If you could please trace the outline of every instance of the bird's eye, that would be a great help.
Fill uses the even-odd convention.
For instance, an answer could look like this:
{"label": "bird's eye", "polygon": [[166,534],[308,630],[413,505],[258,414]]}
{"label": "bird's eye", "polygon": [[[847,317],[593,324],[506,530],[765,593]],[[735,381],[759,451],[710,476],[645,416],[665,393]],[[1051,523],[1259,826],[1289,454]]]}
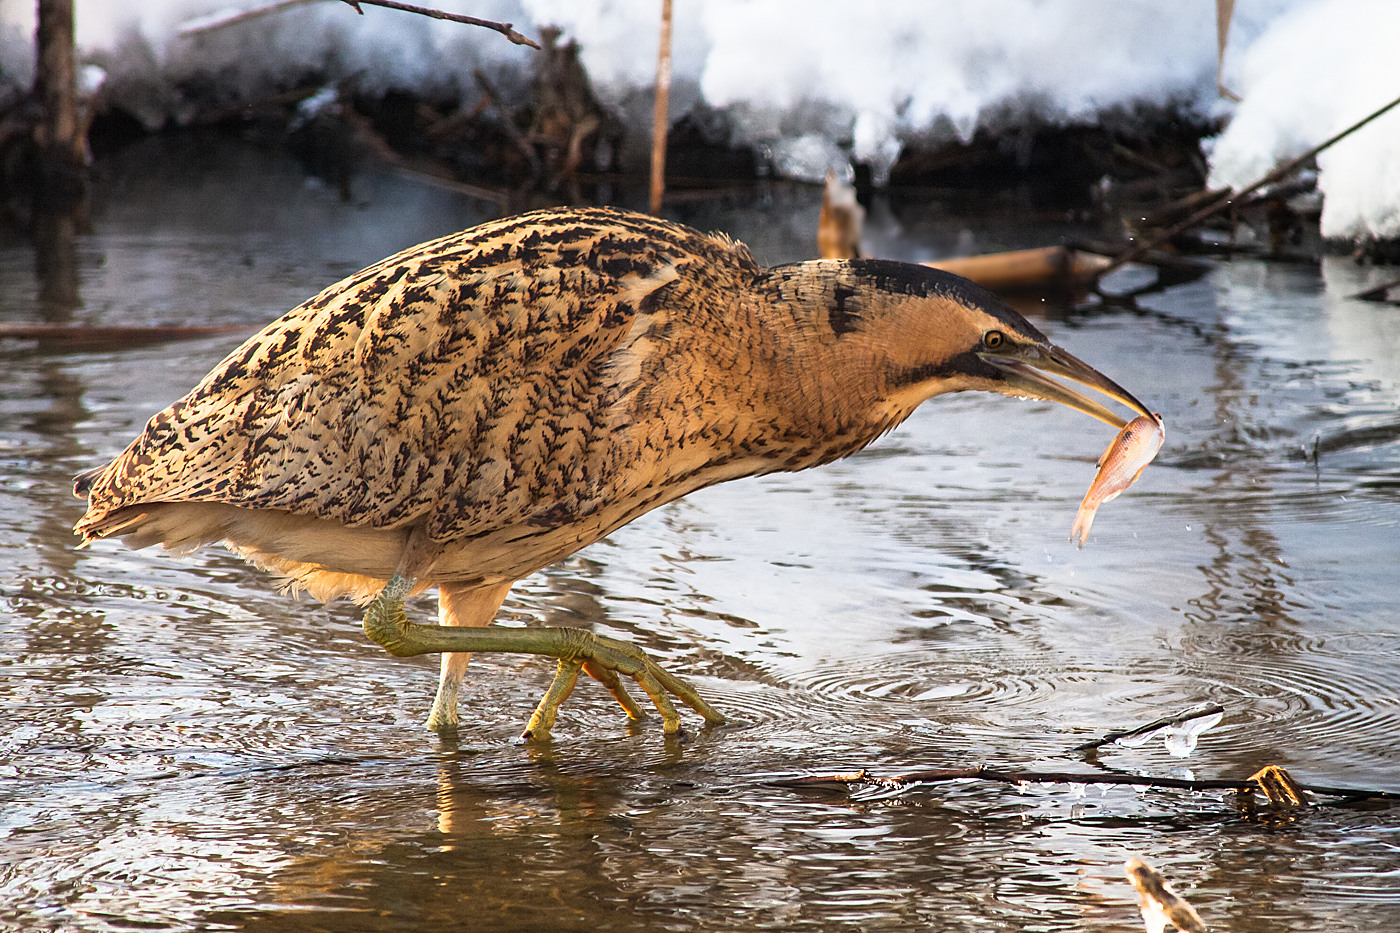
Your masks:
{"label": "bird's eye", "polygon": [[1005,336],[1002,332],[995,330],[989,330],[983,336],[982,341],[985,348],[989,350],[997,350],[1003,347],[1006,340]]}

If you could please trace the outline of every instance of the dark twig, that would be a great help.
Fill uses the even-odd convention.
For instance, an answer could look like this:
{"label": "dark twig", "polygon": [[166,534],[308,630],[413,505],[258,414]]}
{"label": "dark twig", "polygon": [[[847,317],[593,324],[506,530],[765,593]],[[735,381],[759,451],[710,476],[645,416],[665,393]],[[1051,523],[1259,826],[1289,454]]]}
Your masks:
{"label": "dark twig", "polygon": [[[502,23],[389,0],[341,0],[363,16],[361,5],[371,5],[413,13],[433,18],[486,28],[498,32],[515,44],[528,46],[538,50],[539,46],[532,40],[515,31],[511,23]],[[307,3],[313,0],[277,0],[279,1],[214,20],[197,21],[185,25],[178,30],[178,35],[185,37],[230,26]]]}
{"label": "dark twig", "polygon": [[1065,783],[1140,786],[1190,790],[1255,790],[1258,786],[1249,780],[1221,779],[1191,779],[1147,776],[1143,775],[998,769],[984,766],[959,768],[929,769],[882,777],[865,770],[825,775],[814,775],[768,782],[773,786],[799,788],[809,788],[867,786],[891,790],[899,790],[918,785],[964,780],[981,780],[1015,785]]}
{"label": "dark twig", "polygon": [[1102,737],[1074,747],[1071,751],[1080,752],[1092,750],[1115,743],[1122,739],[1144,735],[1168,727],[1182,724],[1190,721],[1225,712],[1224,707],[1216,703],[1172,717],[1165,717],[1129,730],[1109,733]]}
{"label": "dark twig", "polygon": [[1338,133],[1278,167],[1239,191],[1227,190],[1201,208],[1157,235],[1140,242],[1114,258],[1113,262],[1101,274],[1123,265],[1168,242],[1175,236],[1259,190],[1284,178],[1305,164],[1323,151],[1386,113],[1400,104],[1400,96]]}
{"label": "dark twig", "polygon": [[414,13],[437,19],[450,21],[487,28],[498,32],[517,45],[526,45],[539,51],[540,46],[532,40],[516,32],[510,23],[502,23],[399,2],[395,0],[343,0],[360,12],[359,4],[370,5]]}
{"label": "dark twig", "polygon": [[[999,769],[982,766],[964,768],[930,769],[883,777],[864,770],[823,775],[813,775],[765,782],[770,786],[800,789],[832,789],[864,786],[895,791],[919,785],[964,780],[981,780],[1017,785],[1054,783],[1135,786],[1199,791],[1220,790],[1243,792],[1269,792],[1254,776],[1248,779],[1188,779],[1144,775]],[[1356,799],[1400,800],[1400,793],[1353,788],[1342,788],[1295,783],[1295,787],[1313,794]]]}

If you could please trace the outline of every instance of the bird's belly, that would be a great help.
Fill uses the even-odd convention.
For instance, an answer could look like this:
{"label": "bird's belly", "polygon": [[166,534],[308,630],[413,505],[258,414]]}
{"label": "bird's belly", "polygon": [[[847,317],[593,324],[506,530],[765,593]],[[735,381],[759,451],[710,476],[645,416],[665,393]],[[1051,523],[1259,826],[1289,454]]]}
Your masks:
{"label": "bird's belly", "polygon": [[[141,545],[159,542],[173,550],[184,551],[201,543],[221,540],[247,560],[288,580],[323,600],[346,594],[363,598],[397,571],[410,542],[411,527],[384,529],[351,526],[332,520],[269,509],[249,509],[217,503],[164,503],[146,507],[150,515],[141,531]],[[625,509],[605,509],[582,520],[555,527],[520,525],[503,527],[472,536],[431,544],[431,558],[417,578],[422,587],[452,582],[483,585],[517,580],[586,546],[632,517]]]}
{"label": "bird's belly", "polygon": [[[164,502],[131,507],[142,513],[124,533],[135,548],[158,543],[175,552],[187,552],[204,543],[221,541],[249,561],[324,600],[347,594],[363,599],[373,595],[384,581],[400,570],[413,538],[414,525],[386,528],[347,525],[339,521],[274,509],[252,509],[219,502]],[[446,583],[485,585],[515,581],[576,552],[646,512],[705,485],[760,471],[755,463],[735,460],[648,484],[588,514],[552,526],[520,523],[491,528],[450,540],[413,543],[413,549],[425,551],[413,574],[421,588]]]}

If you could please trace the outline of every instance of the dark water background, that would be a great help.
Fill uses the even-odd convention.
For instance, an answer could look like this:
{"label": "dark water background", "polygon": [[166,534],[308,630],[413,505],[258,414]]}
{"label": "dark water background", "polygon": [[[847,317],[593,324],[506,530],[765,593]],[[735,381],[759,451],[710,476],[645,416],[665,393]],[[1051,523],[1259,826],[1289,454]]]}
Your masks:
{"label": "dark water background", "polygon": [[[667,741],[655,719],[630,729],[604,691],[584,683],[565,707],[552,744],[512,743],[552,671],[547,660],[478,656],[464,688],[465,729],[448,741],[420,730],[435,682],[435,659],[393,660],[363,638],[353,606],[292,601],[231,555],[211,548],[183,561],[106,544],[75,551],[70,476],[117,453],[150,415],[187,390],[240,336],[99,353],[0,344],[0,928],[20,930],[1141,930],[1121,864],[1135,854],[1160,867],[1217,930],[1375,930],[1400,928],[1400,807],[1322,807],[1285,826],[1246,822],[1216,793],[966,783],[924,787],[884,801],[771,787],[769,778],[867,768],[883,773],[971,764],[1093,770],[1073,745],[1208,702],[1227,712],[1187,758],[1161,743],[1105,750],[1097,767],[1168,776],[1243,777],[1272,762],[1316,783],[1400,790],[1400,310],[1344,297],[1395,274],[1329,258],[1319,266],[1236,261],[1129,309],[1084,316],[1056,309],[1038,324],[1166,415],[1167,445],[1139,485],[1103,509],[1083,552],[1066,537],[1109,428],[1058,406],[985,397],[940,398],[870,450],[819,471],[730,483],[659,510],[517,587],[504,611],[511,622],[576,625],[636,641],[740,723]],[[348,203],[280,157],[248,148],[149,144],[107,163],[92,228],[75,249],[77,295],[41,276],[27,242],[0,240],[0,321],[239,324],[252,331],[329,283],[399,248],[491,217],[491,206],[388,173],[359,176]],[[869,240],[881,256],[924,260],[960,244],[988,250],[1052,242],[1064,224],[1013,212],[958,219],[932,203],[876,210]],[[744,238],[767,264],[812,253],[817,191],[779,188],[676,205],[672,217]]]}

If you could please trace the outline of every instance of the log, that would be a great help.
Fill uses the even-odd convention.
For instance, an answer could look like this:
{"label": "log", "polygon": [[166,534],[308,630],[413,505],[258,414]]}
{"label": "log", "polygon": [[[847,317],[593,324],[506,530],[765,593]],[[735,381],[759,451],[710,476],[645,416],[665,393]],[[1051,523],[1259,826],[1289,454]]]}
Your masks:
{"label": "log", "polygon": [[964,276],[993,291],[1045,291],[1058,289],[1067,290],[1085,286],[1094,281],[1101,272],[1113,263],[1109,258],[1058,246],[930,261],[925,265]]}
{"label": "log", "polygon": [[249,332],[249,325],[145,326],[89,326],[56,324],[0,322],[0,339],[31,340],[68,349],[118,349],[167,342]]}

